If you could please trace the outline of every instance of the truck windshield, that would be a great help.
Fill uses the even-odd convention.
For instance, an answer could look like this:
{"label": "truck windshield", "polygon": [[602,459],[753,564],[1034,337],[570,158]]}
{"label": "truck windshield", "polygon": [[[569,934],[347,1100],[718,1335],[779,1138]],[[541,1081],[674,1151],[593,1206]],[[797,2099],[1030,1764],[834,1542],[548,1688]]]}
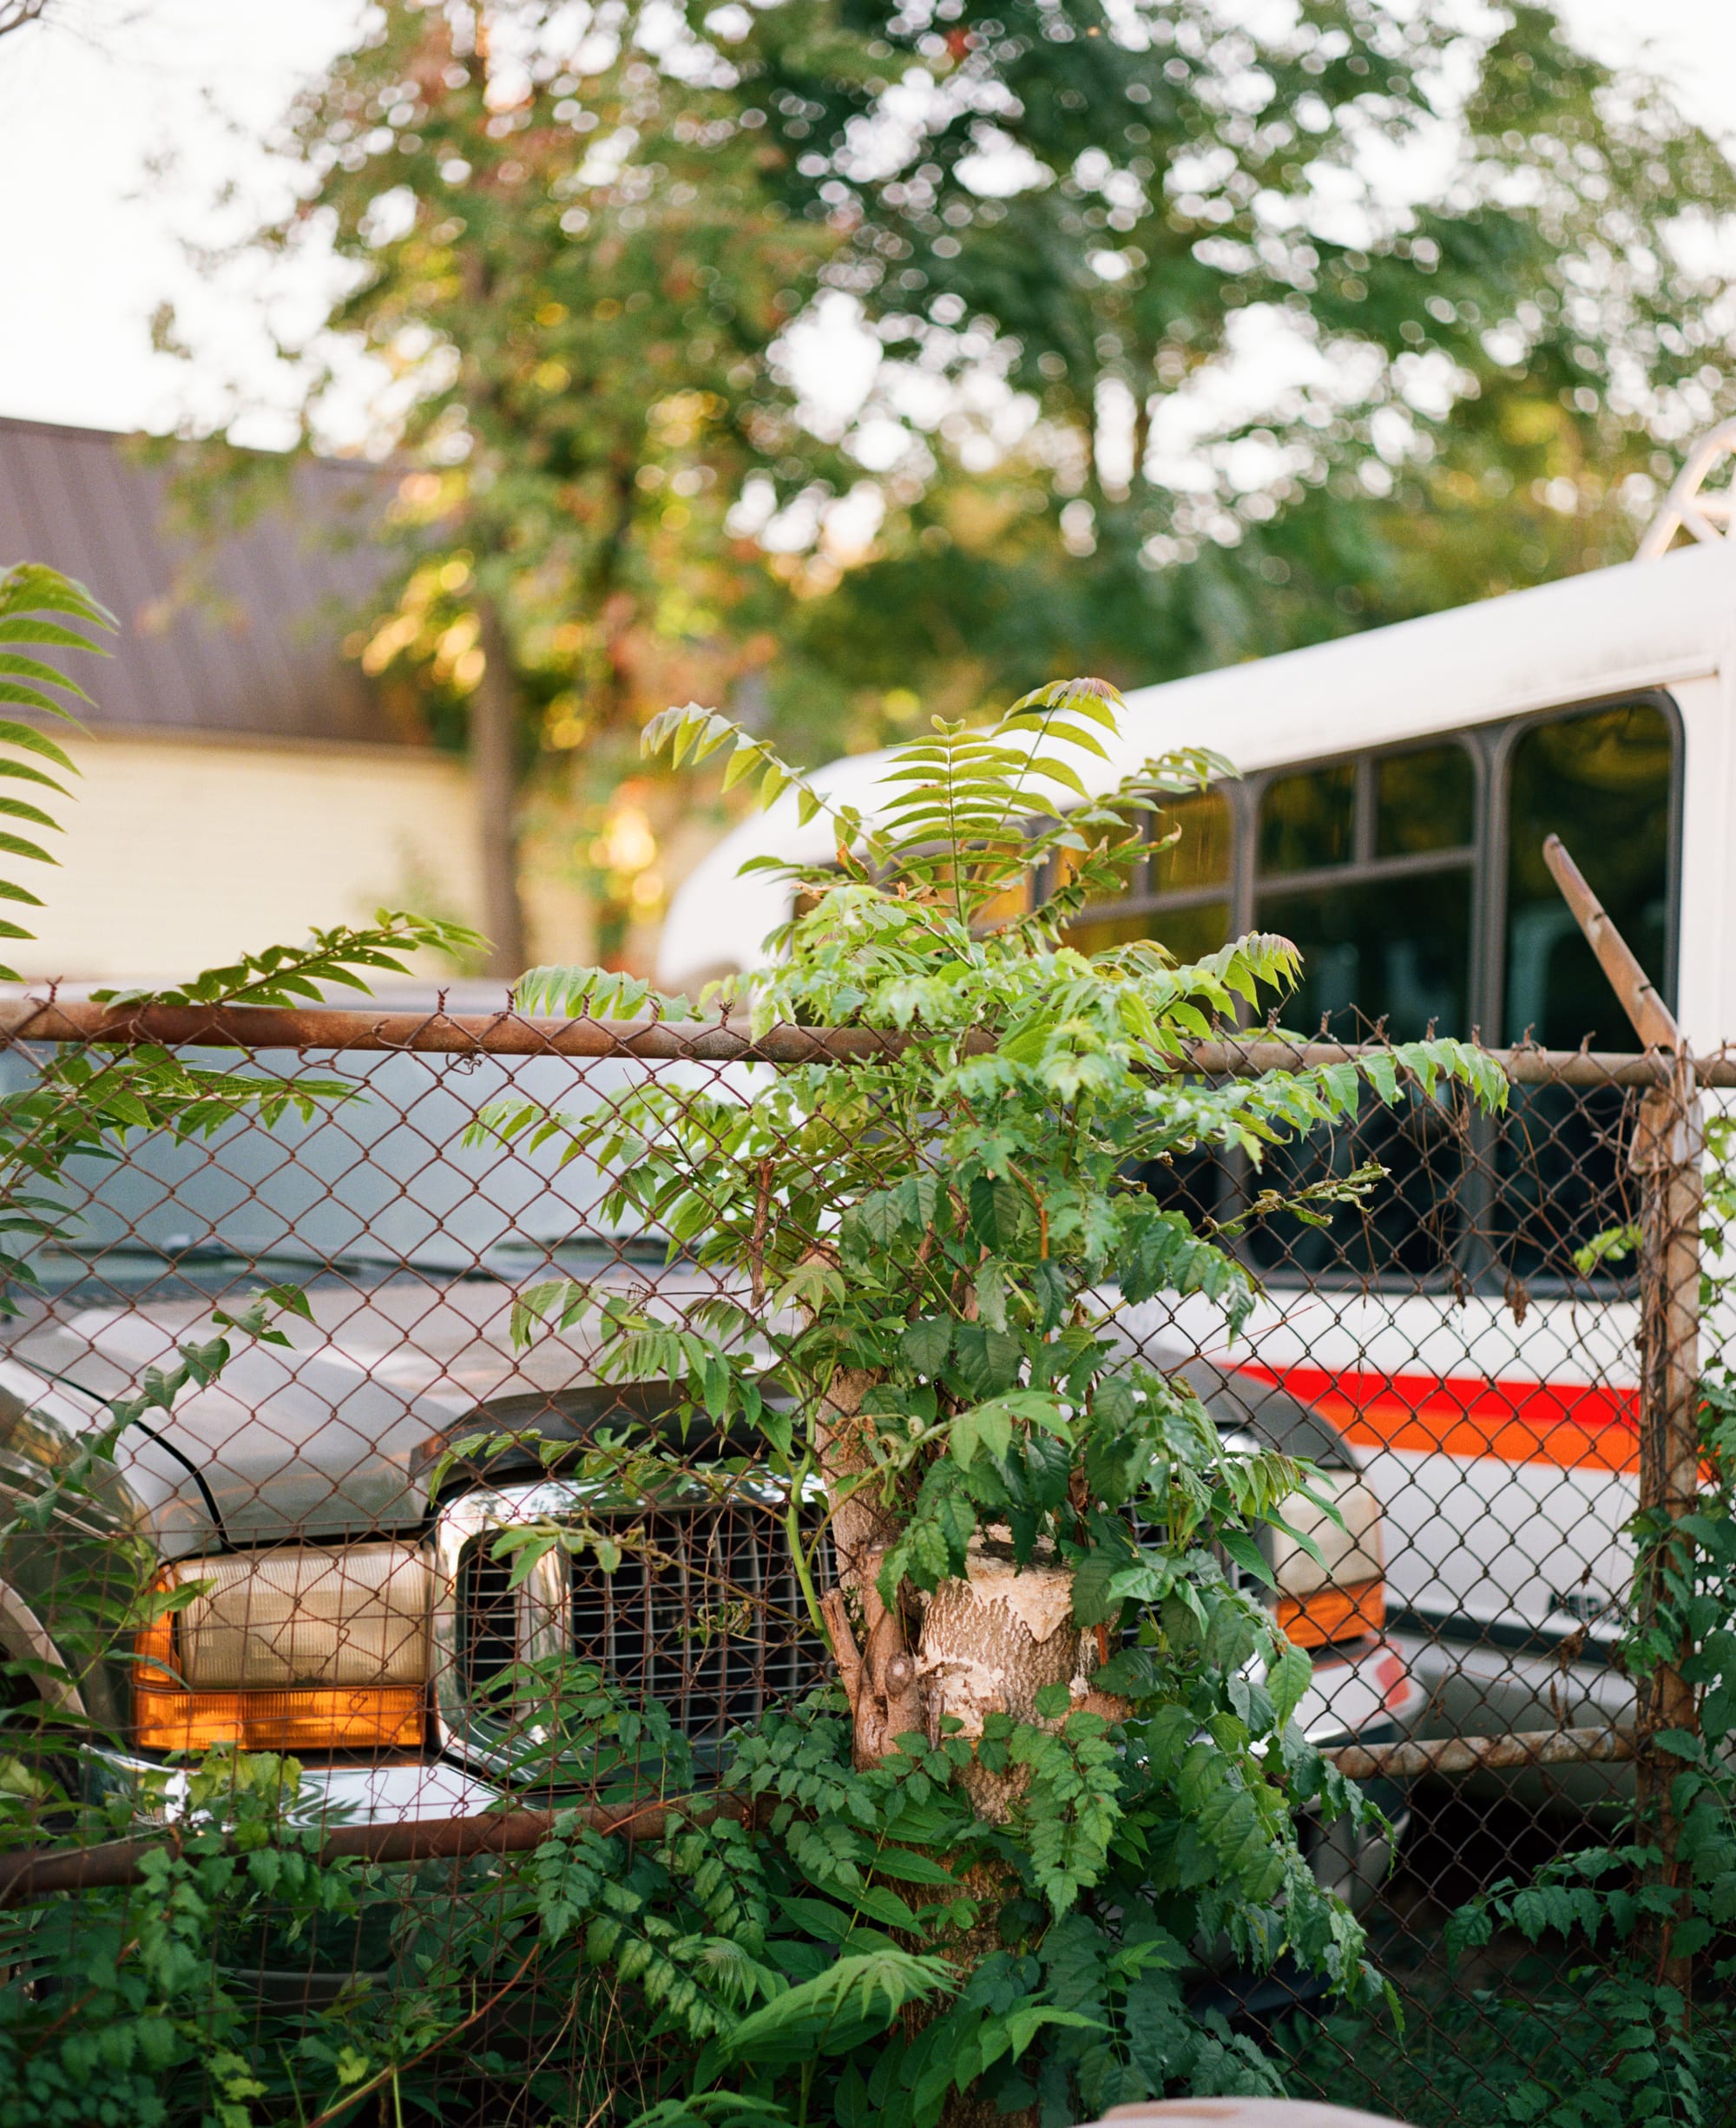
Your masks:
{"label": "truck windshield", "polygon": [[[203,1288],[242,1269],[290,1279],[303,1271],[364,1277],[405,1270],[456,1277],[484,1264],[504,1271],[572,1247],[662,1251],[637,1219],[608,1218],[604,1180],[587,1159],[560,1164],[565,1142],[465,1145],[464,1137],[480,1108],[505,1095],[520,1095],[553,1110],[577,1113],[618,1096],[648,1068],[628,1061],[587,1064],[582,1074],[567,1061],[352,1052],[328,1058],[266,1052],[239,1066],[233,1053],[195,1053],[200,1062],[287,1081],[344,1080],[355,1090],[347,1099],[320,1098],[311,1120],[288,1113],[272,1129],[248,1117],[182,1145],[161,1133],[131,1135],[119,1159],[75,1162],[60,1192],[67,1213],[56,1242],[39,1252],[45,1284],[61,1289],[100,1266],[104,1279],[155,1279],[168,1271]],[[13,1051],[0,1064],[10,1086],[36,1067],[30,1056]]]}

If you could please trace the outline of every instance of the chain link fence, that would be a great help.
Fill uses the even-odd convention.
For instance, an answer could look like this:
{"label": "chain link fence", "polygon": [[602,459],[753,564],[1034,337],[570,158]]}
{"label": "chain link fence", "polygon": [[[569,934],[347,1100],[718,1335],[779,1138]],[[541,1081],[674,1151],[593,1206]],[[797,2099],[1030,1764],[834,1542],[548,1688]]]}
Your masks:
{"label": "chain link fence", "polygon": [[[496,1861],[580,1823],[638,1842],[648,1869],[676,1826],[753,1816],[713,1783],[723,1740],[830,1679],[815,1608],[831,1578],[821,1517],[755,1470],[750,1444],[709,1428],[688,1383],[603,1380],[600,1323],[609,1308],[670,1331],[720,1302],[765,1303],[701,1265],[692,1204],[659,1226],[542,1120],[663,1081],[732,1088],[822,1054],[847,1071],[881,1036],[483,1020],[428,1012],[120,1011],[41,1003],[5,1007],[5,1083],[27,1088],[49,1057],[101,1065],[106,1041],[151,1042],[268,1080],[286,1100],[180,1140],[140,1127],[110,1159],[76,1161],[14,1298],[0,1362],[0,1652],[8,1665],[6,1949],[17,1985],[52,1989],[43,1957],[115,1923],[104,1888],[148,1882],[154,1857],[250,1807],[197,1770],[212,1745],[296,1757],[304,1855],[365,1862],[361,1896],[324,1913],[313,1875],[253,1879],[220,1939],[220,1985],[256,2020],[320,2020],[361,1996],[446,2053],[450,2118],[625,2120],[657,2085],[634,1991],[594,1970],[557,2013],[519,1987],[540,1910]],[[1547,2007],[1566,1975],[1520,1939],[1450,1959],[1443,1926],[1468,1895],[1602,1831],[1654,1760],[1649,1736],[1693,1717],[1678,1678],[1637,1690],[1620,1662],[1635,1565],[1627,1527],[1641,1502],[1691,1505],[1696,1459],[1692,1381],[1720,1327],[1698,1322],[1696,1085],[1662,1058],[1508,1052],[1505,1113],[1422,1088],[1266,1162],[1203,1157],[1150,1171],[1146,1186],[1235,1240],[1260,1291],[1236,1340],[1203,1297],[1121,1310],[1128,1350],[1194,1386],[1225,1436],[1310,1457],[1338,1519],[1299,1507],[1269,1543],[1270,1600],[1314,1666],[1298,1720],[1383,1806],[1390,1832],[1310,1831],[1312,1862],[1359,1914],[1407,2011],[1404,2109],[1428,2124],[1505,2120],[1514,2026],[1483,2015],[1502,1989]],[[1197,1997],[1325,2096],[1358,2089],[1358,2037],[1309,1984],[1205,1953]],[[1373,1163],[1386,1179],[1321,1224],[1258,1205]],[[1220,1076],[1351,1053],[1257,1041],[1200,1045],[1193,1068]],[[686,1477],[647,1491],[635,1457],[642,1440],[679,1448]],[[615,1446],[613,1484],[562,1475],[568,1449]],[[1699,1067],[1700,1086],[1736,1087],[1723,1060]],[[113,1460],[80,1455],[110,1429]]]}

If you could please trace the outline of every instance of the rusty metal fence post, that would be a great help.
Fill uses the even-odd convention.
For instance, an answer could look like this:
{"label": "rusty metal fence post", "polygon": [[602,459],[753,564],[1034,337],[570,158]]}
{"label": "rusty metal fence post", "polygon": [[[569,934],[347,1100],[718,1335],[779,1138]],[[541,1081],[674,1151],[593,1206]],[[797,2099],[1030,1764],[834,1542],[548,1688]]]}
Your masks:
{"label": "rusty metal fence post", "polygon": [[[1671,1585],[1688,1569],[1689,1547],[1678,1526],[1695,1507],[1700,1481],[1700,1323],[1704,1133],[1693,1055],[1680,1026],[1561,842],[1552,835],[1543,846],[1546,863],[1644,1046],[1668,1055],[1667,1078],[1642,1096],[1630,1158],[1642,1181],[1641,1232],[1641,1381],[1639,1510],[1644,1535],[1636,1596],[1640,1639],[1653,1649],[1653,1659],[1637,1681],[1636,1798],[1641,1825],[1660,1852],[1652,1881],[1677,1888],[1680,1827],[1672,1798],[1681,1756],[1660,1744],[1661,1737],[1698,1731],[1696,1692],[1683,1673],[1687,1649],[1680,1632],[1667,1645],[1660,1637],[1670,1609]],[[1691,1961],[1674,1952],[1673,1922],[1666,1916],[1655,1929],[1658,1976],[1690,1993]]]}
{"label": "rusty metal fence post", "polygon": [[[1671,1794],[1682,1759],[1658,1741],[1669,1732],[1694,1732],[1699,1725],[1695,1691],[1683,1673],[1688,1649],[1680,1631],[1664,1644],[1673,1588],[1689,1570],[1689,1547],[1678,1526],[1694,1509],[1700,1481],[1699,1369],[1703,1129],[1691,1057],[1684,1042],[1678,1049],[1668,1082],[1642,1098],[1632,1158],[1642,1180],[1641,1245],[1640,1514],[1647,1536],[1637,1594],[1639,1635],[1656,1650],[1654,1663],[1638,1679],[1636,1776],[1640,1819],[1660,1852],[1656,1880],[1674,1888],[1677,1882],[1680,1828]],[[1668,1920],[1656,1932],[1660,1975],[1687,1993],[1692,1978],[1688,1961],[1674,1953]]]}

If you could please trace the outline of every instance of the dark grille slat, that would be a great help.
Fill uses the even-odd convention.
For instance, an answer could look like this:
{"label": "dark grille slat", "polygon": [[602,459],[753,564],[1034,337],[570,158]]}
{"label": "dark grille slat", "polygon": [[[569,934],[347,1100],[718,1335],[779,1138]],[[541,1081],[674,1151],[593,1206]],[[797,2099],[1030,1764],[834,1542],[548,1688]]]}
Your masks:
{"label": "dark grille slat", "polygon": [[475,1697],[510,1668],[517,1652],[516,1597],[509,1586],[512,1562],[489,1557],[485,1545],[473,1547],[464,1560],[461,1574],[461,1613],[464,1622],[463,1658],[467,1695]]}
{"label": "dark grille slat", "polygon": [[612,1603],[609,1582],[603,1577],[578,1571],[571,1576],[572,1644],[575,1655],[594,1664],[606,1674],[615,1667],[611,1643]]}
{"label": "dark grille slat", "polygon": [[[595,1667],[634,1704],[660,1702],[691,1742],[717,1744],[732,1728],[753,1724],[771,1704],[793,1698],[822,1680],[827,1658],[807,1622],[780,1508],[739,1501],[657,1509],[622,1519],[623,1526],[643,1533],[610,1575],[588,1553],[573,1561],[570,1576],[572,1651]],[[486,1559],[486,1538],[471,1554],[462,1585],[470,1690],[508,1666],[512,1652],[513,1611],[503,1593],[509,1566]]]}
{"label": "dark grille slat", "polygon": [[608,1626],[601,1652],[603,1672],[628,1693],[642,1697],[654,1691],[654,1681],[648,1673],[656,1639],[651,1626],[649,1568],[642,1555],[630,1553],[613,1576],[605,1575],[590,1561],[575,1564],[574,1579],[594,1576],[599,1587]]}
{"label": "dark grille slat", "polygon": [[647,1612],[652,1658],[648,1674],[648,1695],[668,1704],[683,1731],[693,1736],[700,1708],[696,1707],[689,1626],[695,1608],[688,1530],[668,1518],[659,1518],[655,1534],[664,1540],[663,1548],[674,1555],[674,1566],[645,1565],[649,1599]]}
{"label": "dark grille slat", "polygon": [[724,1522],[720,1530],[728,1585],[720,1599],[728,1608],[727,1623],[737,1625],[736,1607],[746,1603],[751,1619],[766,1621],[766,1628],[756,1641],[735,1630],[718,1639],[719,1665],[724,1675],[725,1726],[752,1719],[774,1690],[770,1673],[773,1644],[765,1585],[766,1547],[746,1515],[737,1515]]}

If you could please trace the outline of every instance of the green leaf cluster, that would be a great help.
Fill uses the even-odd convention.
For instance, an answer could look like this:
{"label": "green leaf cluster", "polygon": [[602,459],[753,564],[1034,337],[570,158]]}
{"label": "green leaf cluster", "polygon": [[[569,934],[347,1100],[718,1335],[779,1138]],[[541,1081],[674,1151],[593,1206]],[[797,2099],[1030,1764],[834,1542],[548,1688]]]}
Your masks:
{"label": "green leaf cluster", "polygon": [[[29,837],[10,827],[0,829],[0,854],[50,865],[56,861],[34,836],[42,831],[59,831],[60,823],[35,798],[20,796],[12,786],[23,783],[37,793],[69,794],[60,777],[78,774],[73,760],[42,726],[44,718],[77,725],[66,700],[89,701],[84,689],[38,653],[72,650],[107,655],[97,634],[113,631],[115,619],[84,588],[45,565],[21,562],[0,572],[0,818],[32,830]],[[28,907],[42,907],[40,897],[10,878],[0,878],[0,900]],[[0,938],[30,941],[36,935],[9,918],[0,918]],[[17,982],[16,971],[0,964],[0,981]]]}
{"label": "green leaf cluster", "polygon": [[[178,1140],[208,1139],[238,1117],[255,1115],[269,1128],[290,1113],[308,1120],[322,1103],[350,1098],[356,1090],[344,1081],[306,1076],[279,1080],[250,1068],[227,1071],[161,1047],[92,1044],[82,1049],[60,1044],[31,1054],[32,1070],[0,1094],[0,1313],[16,1308],[15,1289],[39,1284],[30,1257],[48,1240],[68,1238],[68,1211],[59,1184],[75,1159],[110,1159],[129,1133],[161,1132]],[[460,925],[381,909],[371,924],[316,929],[303,945],[271,947],[159,991],[96,991],[96,1001],[114,1006],[296,1006],[323,1002],[331,988],[365,993],[376,975],[409,973],[406,956],[424,952],[461,956],[480,942]],[[115,620],[82,587],[42,564],[20,563],[0,574],[0,699],[36,718],[72,719],[59,695],[88,701],[84,689],[35,652],[105,651],[93,632],[112,630]],[[35,723],[0,723],[0,778],[67,794],[43,762],[62,775],[77,773],[72,760]],[[50,830],[59,824],[34,803],[0,792],[0,814]],[[0,852],[51,863],[37,843],[0,834]],[[37,896],[0,879],[0,898],[39,907]],[[0,936],[27,939],[33,935],[4,921]],[[17,980],[14,971],[0,967],[0,980]]]}
{"label": "green leaf cluster", "polygon": [[[883,0],[806,0],[731,15],[631,0],[594,25],[580,53],[548,0],[514,0],[510,36],[478,42],[438,10],[390,0],[296,100],[283,134],[293,203],[251,237],[267,262],[329,245],[348,269],[325,326],[391,379],[377,413],[413,472],[385,513],[407,537],[360,630],[366,670],[418,695],[443,742],[463,743],[488,661],[510,663],[526,763],[541,758],[547,807],[582,793],[566,843],[601,910],[600,958],[615,959],[665,867],[617,857],[605,828],[642,720],[666,699],[752,687],[783,740],[853,751],[908,728],[919,703],[969,714],[1034,674],[1102,670],[1127,684],[1226,665],[1627,558],[1691,430],[1730,413],[1722,285],[1683,233],[1736,201],[1728,155],[1654,78],[1599,62],[1552,5],[1459,15],[1341,0],[1223,27],[1220,0],[1061,0],[1015,21],[969,0],[944,27]],[[823,434],[775,351],[822,305],[854,308],[882,351],[873,384]],[[1240,383],[1248,335],[1294,358],[1281,387],[1252,407]],[[287,494],[296,470],[275,454],[225,453],[214,477]],[[868,492],[885,512],[874,541],[852,548],[827,530],[833,504]],[[349,367],[312,365],[292,381],[309,439]],[[1401,204],[1370,181],[1375,141],[1432,179]],[[913,375],[959,393],[938,422],[907,389]],[[932,84],[918,115],[904,82]]]}
{"label": "green leaf cluster", "polygon": [[[83,1047],[45,1046],[23,1082],[0,1093],[0,1313],[16,1307],[12,1290],[41,1284],[31,1256],[50,1240],[76,1248],[78,1234],[61,1181],[76,1159],[112,1159],[130,1133],[161,1133],[176,1140],[209,1140],[239,1119],[253,1116],[268,1128],[292,1113],[307,1120],[330,1104],[356,1098],[359,1090],[347,1080],[302,1073],[278,1077],[248,1062],[233,1071],[197,1061],[198,1052],[95,1041]],[[366,992],[370,977],[382,970],[405,973],[404,955],[426,950],[461,952],[472,938],[459,926],[382,910],[372,925],[316,930],[306,945],[273,947],[161,991],[97,994],[111,1006],[294,1006],[321,1002],[331,985]]]}
{"label": "green leaf cluster", "polygon": [[477,933],[452,922],[380,908],[369,925],[314,929],[306,944],[271,946],[258,953],[244,953],[235,963],[203,971],[187,983],[148,990],[94,992],[98,1002],[118,1007],[143,1004],[184,1008],[201,1005],[293,1008],[331,1002],[326,992],[332,987],[368,995],[378,975],[411,975],[405,956],[429,951],[457,960],[483,944]]}

